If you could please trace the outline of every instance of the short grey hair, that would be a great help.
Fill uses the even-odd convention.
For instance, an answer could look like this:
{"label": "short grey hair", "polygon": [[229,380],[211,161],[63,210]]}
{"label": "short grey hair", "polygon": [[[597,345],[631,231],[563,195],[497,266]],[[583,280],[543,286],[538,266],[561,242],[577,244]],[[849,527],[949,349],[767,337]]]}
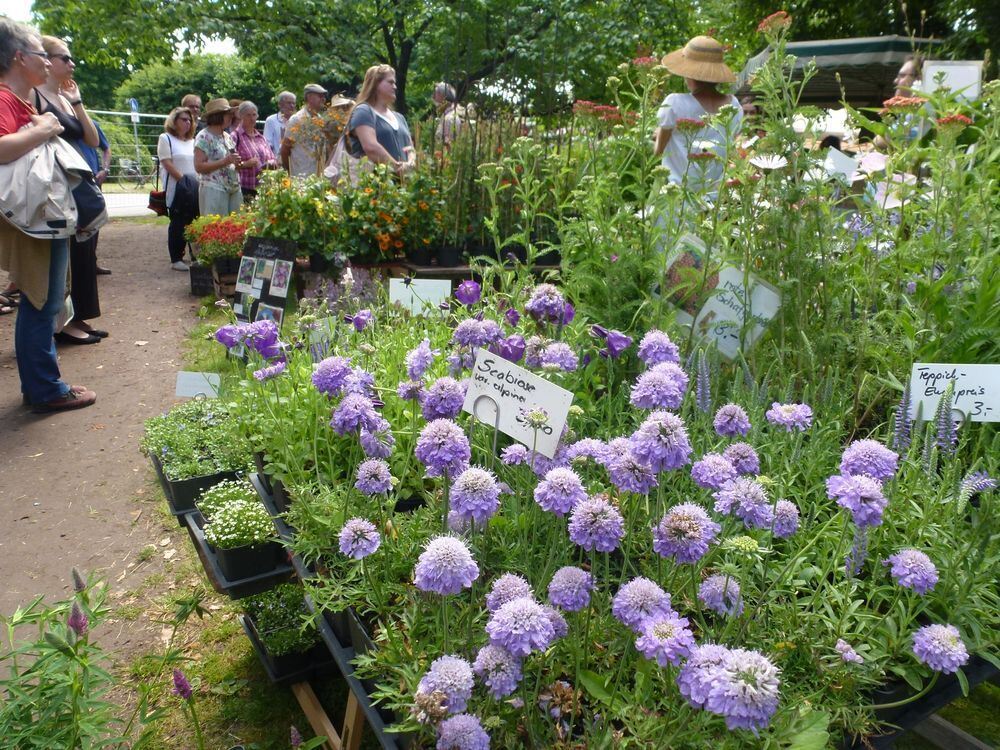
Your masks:
{"label": "short grey hair", "polygon": [[284,90],[277,94],[275,101],[278,103],[285,99],[291,99],[293,102],[297,100],[296,94],[288,90]]}
{"label": "short grey hair", "polygon": [[252,111],[260,113],[258,107],[251,100],[245,100],[239,104],[236,114],[238,118],[242,118],[252,110]]}
{"label": "short grey hair", "polygon": [[434,94],[442,96],[447,102],[455,102],[457,99],[456,89],[451,85],[445,82],[438,82],[434,88]]}
{"label": "short grey hair", "polygon": [[40,35],[36,30],[29,26],[5,17],[0,17],[0,75],[6,75],[12,66],[16,52],[29,49],[33,40],[40,40]]}

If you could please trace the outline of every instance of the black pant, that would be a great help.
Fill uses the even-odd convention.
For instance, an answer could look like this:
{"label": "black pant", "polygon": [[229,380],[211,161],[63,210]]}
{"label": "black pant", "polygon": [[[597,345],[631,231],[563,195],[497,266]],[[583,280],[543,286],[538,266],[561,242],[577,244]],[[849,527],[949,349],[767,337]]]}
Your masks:
{"label": "black pant", "polygon": [[171,263],[183,260],[186,246],[186,241],[184,237],[185,227],[193,221],[192,217],[183,216],[171,214],[168,229],[168,247]]}
{"label": "black pant", "polygon": [[89,320],[101,316],[98,291],[96,249],[98,238],[96,234],[84,242],[80,242],[71,237],[70,244],[71,293],[74,310],[74,321]]}

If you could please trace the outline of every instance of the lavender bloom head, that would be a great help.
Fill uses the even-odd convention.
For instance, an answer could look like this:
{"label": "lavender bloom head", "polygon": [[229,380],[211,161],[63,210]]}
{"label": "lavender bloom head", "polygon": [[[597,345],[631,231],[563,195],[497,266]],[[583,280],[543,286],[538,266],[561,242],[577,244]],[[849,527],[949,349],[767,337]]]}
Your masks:
{"label": "lavender bloom head", "polygon": [[893,448],[900,450],[904,450],[908,448],[911,442],[912,420],[910,416],[911,403],[912,399],[909,381],[904,388],[895,416],[894,430],[892,444]]}
{"label": "lavender bloom head", "polygon": [[193,692],[189,682],[181,670],[173,668],[173,694],[185,700],[191,700]]}
{"label": "lavender bloom head", "polygon": [[767,421],[776,426],[784,427],[788,433],[794,430],[805,431],[811,427],[813,416],[812,408],[807,405],[795,403],[785,404],[773,402],[771,407],[765,414]]}
{"label": "lavender bloom head", "polygon": [[359,332],[363,331],[372,320],[374,315],[370,309],[364,309],[352,316],[345,316],[345,322],[352,324],[356,331]]}
{"label": "lavender bloom head", "polygon": [[544,322],[552,322],[559,323],[564,321],[566,300],[560,291],[552,284],[543,283],[536,286],[524,308],[529,315],[536,320]]}
{"label": "lavender bloom head", "polygon": [[578,567],[566,566],[556,571],[548,587],[548,596],[550,603],[567,611],[579,611],[588,606],[590,601],[590,593],[594,586],[592,575]]}
{"label": "lavender bloom head", "polygon": [[707,552],[709,544],[714,540],[721,529],[720,525],[714,522],[701,507],[691,503],[682,503],[671,508],[663,517],[658,525],[653,528],[653,548],[660,556],[673,558],[679,563],[695,563]]}
{"label": "lavender bloom head", "polygon": [[326,358],[318,364],[312,375],[312,382],[316,389],[329,397],[337,396],[342,390],[345,382],[352,370],[352,366],[349,358],[336,356]]}
{"label": "lavender bloom head", "polygon": [[344,380],[343,389],[343,394],[359,394],[371,398],[374,396],[374,375],[360,367],[354,367]]}
{"label": "lavender bloom head", "polygon": [[474,686],[474,680],[472,668],[466,660],[452,655],[445,655],[434,660],[418,684],[417,693],[427,695],[439,691],[445,695],[444,708],[450,713],[457,713],[465,710]]}
{"label": "lavender bloom head", "polygon": [[747,477],[738,477],[713,494],[716,500],[715,512],[734,515],[742,521],[747,528],[769,528],[774,518],[772,504],[764,486],[755,479]]}
{"label": "lavender bloom head", "polygon": [[883,482],[893,477],[897,469],[899,455],[874,440],[865,439],[852,442],[845,450],[840,465],[841,474],[852,476],[859,475],[866,475]]}
{"label": "lavender bloom head", "polygon": [[568,527],[570,539],[585,550],[589,551],[610,552],[617,549],[624,534],[624,520],[617,508],[603,495],[595,495],[576,504],[570,516]]}
{"label": "lavender bloom head", "polygon": [[376,527],[370,522],[361,518],[351,518],[344,526],[339,536],[339,549],[343,555],[359,560],[373,553],[380,547],[381,539]]}
{"label": "lavender bloom head", "polygon": [[542,366],[541,356],[549,341],[542,336],[534,335],[529,337],[526,344],[524,363],[525,367],[538,368]]}
{"label": "lavender bloom head", "polygon": [[471,457],[471,450],[467,437],[455,422],[445,419],[437,419],[427,424],[421,432],[416,444],[415,455],[425,466],[429,476],[440,476],[446,473],[453,476],[461,473],[466,468]]}
{"label": "lavender bloom head", "polygon": [[729,403],[722,407],[716,412],[713,423],[714,428],[717,434],[726,437],[746,436],[751,431],[751,424],[745,411],[739,404]]}
{"label": "lavender bloom head", "polygon": [[696,484],[704,488],[718,490],[739,477],[736,469],[722,454],[711,452],[706,454],[692,466],[691,475]]}
{"label": "lavender bloom head", "polygon": [[677,667],[681,660],[687,657],[695,643],[693,635],[688,626],[688,620],[673,613],[665,614],[659,613],[649,617],[641,624],[638,637],[635,644],[637,649],[647,659],[654,660],[662,667],[667,667],[669,663]]}
{"label": "lavender bloom head", "polygon": [[748,729],[754,732],[767,727],[778,706],[780,682],[780,670],[764,655],[753,650],[735,649],[730,651],[724,660],[714,671],[714,678],[705,706],[708,711],[724,717],[728,729]]}
{"label": "lavender bloom head", "polygon": [[503,698],[513,693],[522,678],[521,661],[502,647],[492,644],[487,644],[480,649],[473,664],[474,672],[487,687],[491,695],[498,699]]}
{"label": "lavender bloom head", "polygon": [[655,329],[647,332],[641,340],[638,351],[638,357],[649,367],[666,362],[679,364],[679,350],[666,333]]}
{"label": "lavender bloom head", "polygon": [[292,750],[297,750],[303,743],[303,739],[301,733],[293,724],[290,728],[290,743]]}
{"label": "lavender bloom head", "polygon": [[464,588],[469,588],[479,575],[479,569],[468,548],[462,540],[451,536],[442,536],[430,540],[419,557],[414,572],[414,582],[418,589],[443,595],[458,594]]}
{"label": "lavender bloom head", "polygon": [[226,324],[217,329],[215,335],[215,339],[229,349],[231,349],[241,343],[244,339],[246,335],[248,326],[245,324]]}
{"label": "lavender bloom head", "polygon": [[782,499],[775,504],[774,512],[773,535],[779,538],[787,538],[791,536],[798,530],[799,522],[799,511],[797,506],[793,502]]}
{"label": "lavender bloom head", "polygon": [[356,474],[355,488],[366,495],[386,494],[392,487],[392,478],[388,464],[383,459],[368,459],[359,464]]}
{"label": "lavender bloom head", "polygon": [[540,359],[542,368],[572,372],[578,368],[579,364],[579,360],[577,354],[572,350],[568,344],[561,342],[554,342],[547,345],[541,355]]}
{"label": "lavender bloom head", "polygon": [[495,580],[486,599],[487,611],[494,612],[509,601],[520,598],[533,598],[533,594],[527,580],[521,576],[509,573],[505,573]]}
{"label": "lavender bloom head", "polygon": [[706,358],[703,353],[699,355],[696,377],[696,404],[702,412],[708,413],[711,407],[711,383],[709,367]]}
{"label": "lavender bloom head", "polygon": [[616,330],[610,330],[598,325],[591,326],[591,335],[605,342],[606,346],[600,353],[605,358],[617,359],[621,354],[631,346],[632,342],[632,338],[621,332]]}
{"label": "lavender bloom head", "polygon": [[377,429],[373,431],[362,429],[360,436],[360,442],[365,455],[370,458],[377,458],[386,459],[391,455],[395,443],[395,439],[391,431],[389,423],[383,418],[379,423]]}
{"label": "lavender bloom head", "polygon": [[77,637],[83,637],[88,632],[89,621],[87,615],[80,606],[78,602],[74,601],[72,605],[70,615],[67,622],[68,626]]}
{"label": "lavender bloom head", "polygon": [[691,647],[689,656],[679,671],[676,680],[680,693],[692,707],[703,709],[708,699],[714,680],[714,672],[722,663],[728,655],[729,651],[725,647],[715,644],[707,643]]}
{"label": "lavender bloom head", "polygon": [[560,638],[564,637],[568,632],[568,625],[565,619],[559,611],[553,607],[547,605],[543,605],[543,609],[548,617],[553,628],[553,637],[550,645]]}
{"label": "lavender bloom head", "polygon": [[481,297],[481,287],[476,281],[467,279],[461,282],[454,293],[455,298],[462,304],[466,306],[471,306],[477,303]]}
{"label": "lavender bloom head", "polygon": [[520,465],[528,462],[530,450],[522,444],[517,443],[509,446],[502,451],[501,456],[501,462],[506,465]]}
{"label": "lavender bloom head", "polygon": [[500,487],[492,473],[477,467],[469,467],[457,477],[451,489],[450,500],[452,509],[462,515],[470,518],[479,524],[484,524],[495,514],[499,506]]}
{"label": "lavender bloom head", "polygon": [[904,588],[910,589],[921,595],[926,594],[934,588],[939,579],[938,573],[935,565],[925,553],[915,549],[904,549],[889,557],[884,564],[891,565],[890,572],[897,584]]}
{"label": "lavender bloom head", "polygon": [[867,526],[856,526],[852,543],[852,547],[845,557],[845,572],[848,577],[857,577],[861,572],[868,553],[868,543]]}
{"label": "lavender bloom head", "polygon": [[405,401],[418,401],[423,387],[420,381],[411,380],[399,381],[396,392],[398,397]]}
{"label": "lavender bloom head", "polygon": [[864,658],[859,655],[851,645],[842,639],[838,639],[835,648],[844,663],[864,664]]}
{"label": "lavender bloom head", "polygon": [[554,631],[552,623],[544,607],[528,597],[521,597],[507,602],[494,612],[486,626],[486,631],[492,643],[504,648],[518,658],[527,656],[533,651],[546,649],[554,640]]}
{"label": "lavender bloom head", "polygon": [[652,468],[636,456],[631,449],[621,455],[607,460],[606,467],[611,481],[621,492],[632,492],[645,495],[658,485],[657,477]]}
{"label": "lavender bloom head", "polygon": [[429,339],[424,338],[418,346],[408,352],[405,357],[405,361],[408,377],[413,381],[417,381],[421,379],[431,365],[437,352],[431,348]]}
{"label": "lavender bloom head", "polygon": [[490,738],[488,734],[483,728],[479,719],[475,716],[463,713],[444,719],[438,726],[438,737],[435,750],[489,750],[490,744]]}
{"label": "lavender bloom head", "polygon": [[675,614],[672,608],[670,595],[649,578],[637,577],[621,586],[612,601],[612,613],[621,622],[635,632],[639,633],[644,622],[654,615],[668,615]]}
{"label": "lavender bloom head", "polygon": [[718,614],[739,616],[743,610],[743,603],[738,582],[730,576],[722,574],[716,574],[705,579],[699,588],[698,597],[707,607]]}
{"label": "lavender bloom head", "polygon": [[520,314],[516,308],[510,307],[504,313],[504,318],[508,325],[512,326],[517,326],[521,318]]}
{"label": "lavender bloom head", "polygon": [[688,376],[676,363],[664,362],[656,365],[638,376],[632,389],[630,401],[633,406],[642,409],[676,409],[681,406],[688,383]]}
{"label": "lavender bloom head", "polygon": [[439,419],[453,419],[461,412],[467,389],[467,382],[460,382],[450,377],[445,376],[438,379],[420,393],[419,399],[423,417],[428,421]]}
{"label": "lavender bloom head", "polygon": [[920,628],[913,634],[913,651],[918,660],[935,671],[947,674],[953,673],[969,661],[969,654],[957,628],[948,624],[932,624]]}
{"label": "lavender bloom head", "polygon": [[572,463],[582,463],[589,459],[599,464],[603,464],[606,458],[607,452],[607,447],[605,443],[599,440],[592,438],[584,438],[566,447],[566,458]]}
{"label": "lavender bloom head", "polygon": [[502,337],[502,332],[499,325],[494,320],[486,320],[480,321],[475,318],[470,318],[460,322],[456,327],[452,336],[452,340],[455,344],[473,348],[484,347]]}
{"label": "lavender bloom head", "polygon": [[827,479],[827,495],[832,499],[836,499],[837,504],[851,511],[853,522],[860,527],[877,526],[881,524],[884,510],[889,502],[884,496],[880,482],[866,475],[850,476],[835,475]]}
{"label": "lavender bloom head", "polygon": [[382,419],[375,410],[374,404],[370,398],[360,393],[348,393],[334,411],[330,424],[334,431],[343,436],[352,433],[356,433],[362,430],[377,431]]}
{"label": "lavender bloom head", "polygon": [[746,475],[750,474],[755,475],[760,473],[760,463],[759,458],[754,448],[746,442],[737,442],[730,445],[723,451],[723,455],[734,467],[740,475]]}
{"label": "lavender bloom head", "polygon": [[569,468],[558,467],[548,471],[544,478],[534,489],[534,501],[545,510],[559,516],[567,515],[579,502],[587,498],[587,494],[579,477]]}
{"label": "lavender bloom head", "polygon": [[679,416],[663,410],[651,412],[632,436],[630,442],[632,453],[639,461],[646,464],[655,472],[671,471],[682,467],[688,463],[692,450],[684,422]]}

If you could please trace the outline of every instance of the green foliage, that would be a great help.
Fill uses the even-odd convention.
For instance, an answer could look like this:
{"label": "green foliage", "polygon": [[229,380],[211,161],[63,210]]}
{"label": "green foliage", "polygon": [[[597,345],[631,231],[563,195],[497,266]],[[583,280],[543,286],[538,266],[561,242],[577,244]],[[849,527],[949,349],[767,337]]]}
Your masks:
{"label": "green foliage", "polygon": [[306,652],[320,641],[318,632],[310,620],[305,604],[303,586],[294,584],[282,584],[271,590],[247,598],[242,601],[245,612],[252,620],[263,645],[272,656]]}

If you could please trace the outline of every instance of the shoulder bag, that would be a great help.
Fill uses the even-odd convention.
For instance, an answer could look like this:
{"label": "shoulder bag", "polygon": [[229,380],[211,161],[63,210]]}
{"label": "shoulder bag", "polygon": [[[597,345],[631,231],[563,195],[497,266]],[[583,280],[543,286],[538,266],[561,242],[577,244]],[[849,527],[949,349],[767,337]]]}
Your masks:
{"label": "shoulder bag", "polygon": [[[147,208],[159,216],[164,216],[168,214],[168,207],[166,201],[167,187],[169,183],[170,175],[169,171],[166,172],[166,179],[163,191],[158,189],[159,173],[157,169],[156,178],[156,187],[149,192],[149,199]],[[169,134],[167,134],[168,145],[170,154],[172,158],[172,141]]]}

